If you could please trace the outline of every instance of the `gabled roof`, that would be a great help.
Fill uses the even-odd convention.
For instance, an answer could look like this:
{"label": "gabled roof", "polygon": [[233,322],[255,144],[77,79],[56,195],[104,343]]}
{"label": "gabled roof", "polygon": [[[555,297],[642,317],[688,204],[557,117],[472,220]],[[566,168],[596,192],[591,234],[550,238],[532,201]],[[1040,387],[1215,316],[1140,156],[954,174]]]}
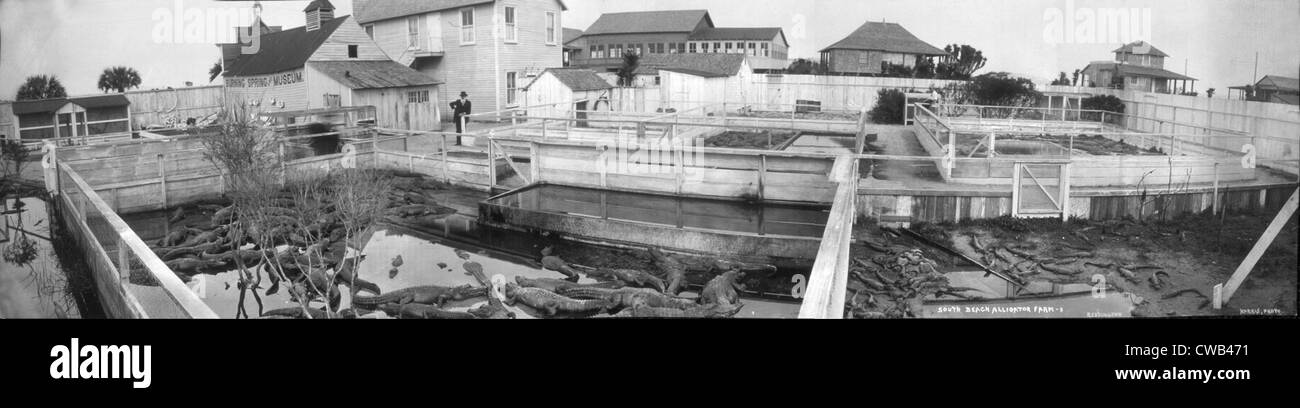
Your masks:
{"label": "gabled roof", "polygon": [[729,40],[770,41],[779,36],[785,41],[783,30],[779,27],[766,27],[744,28],[722,27],[717,27],[713,28],[703,28],[695,31],[689,37],[690,40]]}
{"label": "gabled roof", "polygon": [[[413,15],[490,3],[495,0],[353,0],[353,8],[359,24],[366,24],[374,22]],[[562,10],[568,10],[563,1],[557,0]]]}
{"label": "gabled roof", "polygon": [[572,91],[585,91],[607,89],[614,88],[611,84],[598,76],[596,72],[590,69],[576,68],[549,68],[545,70],[524,88],[528,89],[541,78],[549,73]]}
{"label": "gabled roof", "polygon": [[1273,75],[1266,75],[1257,82],[1256,89],[1267,90],[1285,91],[1294,92],[1300,91],[1300,79]]}
{"label": "gabled roof", "polygon": [[664,11],[653,11],[610,13],[603,14],[586,30],[585,35],[656,33],[689,33],[695,31],[702,20],[706,21],[708,27],[712,27],[713,23],[707,10],[666,10]]}
{"label": "gabled roof", "polygon": [[727,77],[737,75],[743,67],[747,57],[745,54],[706,53],[681,53],[677,54],[650,54],[643,56],[639,63],[636,74],[653,74],[660,70],[686,73],[699,76],[712,77]]}
{"label": "gabled roof", "polygon": [[307,63],[312,67],[343,85],[353,89],[375,89],[435,85],[442,82],[394,61],[315,61]]}
{"label": "gabled roof", "polygon": [[563,44],[567,44],[576,40],[583,36],[584,32],[582,30],[569,28],[562,28]]}
{"label": "gabled roof", "polygon": [[1158,68],[1112,62],[1099,61],[1090,63],[1086,70],[1090,67],[1095,67],[1102,70],[1116,70],[1119,76],[1137,76],[1158,78],[1162,79],[1185,80],[1197,80],[1194,78],[1179,74],[1166,70]]}
{"label": "gabled roof", "polygon": [[888,52],[925,55],[949,55],[945,51],[921,40],[897,23],[873,22],[867,22],[843,39],[822,50],[824,52],[835,49],[866,50],[884,51]]}
{"label": "gabled roof", "polygon": [[224,69],[223,76],[246,76],[270,74],[295,69],[302,67],[314,52],[330,37],[337,28],[351,17],[343,16],[324,21],[318,30],[307,31],[305,26],[273,33],[263,34],[260,38],[260,50],[253,54],[241,54]]}
{"label": "gabled roof", "polygon": [[12,105],[13,114],[18,115],[53,112],[58,110],[70,102],[87,109],[127,106],[131,103],[123,94],[108,94],[82,97],[62,98],[55,98],[39,100],[15,101]]}
{"label": "gabled roof", "polygon": [[1151,55],[1161,57],[1167,57],[1168,54],[1143,41],[1136,41],[1122,46],[1111,52],[1116,53],[1124,52],[1139,55]]}

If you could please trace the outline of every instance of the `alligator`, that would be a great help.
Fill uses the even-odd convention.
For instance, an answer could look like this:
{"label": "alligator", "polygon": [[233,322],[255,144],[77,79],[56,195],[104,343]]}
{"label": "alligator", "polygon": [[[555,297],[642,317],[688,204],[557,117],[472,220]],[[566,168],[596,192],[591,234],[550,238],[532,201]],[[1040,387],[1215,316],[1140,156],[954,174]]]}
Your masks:
{"label": "alligator", "polygon": [[576,299],[603,300],[625,308],[641,305],[654,307],[684,309],[693,308],[698,306],[695,302],[689,299],[673,297],[649,288],[631,288],[609,289],[589,287],[575,287],[571,288],[562,288],[557,294]]}
{"label": "alligator", "polygon": [[463,263],[463,267],[466,271],[465,275],[473,276],[482,286],[491,286],[491,282],[486,276],[482,265],[473,261]]}
{"label": "alligator", "polygon": [[487,296],[487,288],[481,287],[476,288],[469,285],[455,287],[419,286],[400,289],[372,297],[358,296],[353,298],[352,303],[354,307],[369,309],[375,309],[382,304],[393,303],[401,304],[414,303],[441,306],[451,300],[463,300]]}
{"label": "alligator", "polygon": [[399,304],[389,303],[380,306],[380,309],[387,315],[404,319],[474,319],[477,317],[471,313],[447,311],[438,307],[424,304],[415,303]]}
{"label": "alligator", "polygon": [[563,288],[574,288],[591,287],[609,289],[616,289],[623,286],[622,282],[606,282],[591,284],[580,284],[565,280],[544,278],[532,279],[521,276],[516,276],[515,281],[519,286],[526,287],[543,289],[552,292],[556,292]]}
{"label": "alligator", "polygon": [[679,260],[657,248],[650,248],[649,252],[654,262],[662,271],[668,284],[664,293],[671,295],[675,295],[680,292],[685,281],[686,273],[685,267]]}
{"label": "alligator", "polygon": [[630,285],[653,288],[663,293],[666,289],[666,285],[663,280],[649,273],[643,271],[630,269],[615,269],[599,268],[594,274],[611,277],[617,280]]}
{"label": "alligator", "polygon": [[358,263],[366,257],[364,256],[349,258],[343,261],[338,265],[335,275],[335,282],[347,285],[354,289],[354,293],[357,291],[366,291],[376,295],[383,293],[377,284],[361,279],[355,272]]}
{"label": "alligator", "polygon": [[192,258],[180,258],[165,262],[166,265],[175,272],[190,275],[197,273],[214,271],[214,269],[226,266],[226,262],[220,260],[212,261],[208,261]]}
{"label": "alligator", "polygon": [[199,255],[210,250],[220,248],[224,242],[210,242],[205,244],[190,246],[182,246],[170,248],[159,248],[155,249],[155,254],[159,255],[162,260],[167,261],[173,260],[191,255]]}
{"label": "alligator", "polygon": [[171,216],[168,220],[168,224],[174,224],[182,220],[185,216],[185,212],[183,207],[177,207],[175,212]]}
{"label": "alligator", "polygon": [[234,221],[235,215],[235,207],[232,205],[220,209],[213,214],[211,218],[211,225],[223,225]]}
{"label": "alligator", "polygon": [[495,296],[489,293],[487,303],[477,308],[469,310],[468,312],[478,318],[483,319],[512,319],[516,318],[516,314],[505,307],[504,303]]}
{"label": "alligator", "polygon": [[737,280],[742,273],[737,269],[732,269],[710,280],[705,286],[701,293],[699,299],[702,304],[710,304],[729,305],[739,302],[739,297],[737,291]]}
{"label": "alligator", "polygon": [[192,235],[186,240],[177,246],[187,247],[217,241],[225,234],[225,226],[220,226],[210,231],[207,231]]}
{"label": "alligator", "polygon": [[559,272],[565,275],[570,282],[577,282],[581,276],[566,262],[557,256],[552,255],[552,247],[546,247],[541,252],[542,256],[541,263],[544,269]]}
{"label": "alligator", "polygon": [[329,313],[323,310],[315,308],[306,308],[298,307],[290,307],[266,311],[261,316],[265,318],[283,318],[304,319],[309,317],[312,319],[327,319],[331,318]]}
{"label": "alligator", "polygon": [[739,303],[732,305],[718,305],[690,308],[690,309],[660,308],[640,305],[625,309],[613,317],[649,318],[686,319],[721,318],[728,318],[733,316],[741,310],[743,303]]}
{"label": "alligator", "polygon": [[505,304],[513,306],[517,303],[522,303],[544,312],[548,316],[552,316],[558,313],[577,313],[606,312],[610,307],[609,302],[604,300],[579,300],[559,295],[543,289],[524,287],[508,282],[505,286]]}

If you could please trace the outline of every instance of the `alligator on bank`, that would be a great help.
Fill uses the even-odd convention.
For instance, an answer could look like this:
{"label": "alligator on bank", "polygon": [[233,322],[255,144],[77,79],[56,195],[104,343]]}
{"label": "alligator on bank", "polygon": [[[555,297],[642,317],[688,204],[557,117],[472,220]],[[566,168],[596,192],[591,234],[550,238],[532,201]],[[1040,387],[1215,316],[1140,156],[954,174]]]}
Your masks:
{"label": "alligator on bank", "polygon": [[666,294],[673,295],[680,293],[683,283],[685,283],[686,269],[681,261],[657,248],[650,248],[649,252],[655,265],[658,266],[665,276],[663,280],[667,281]]}
{"label": "alligator on bank", "polygon": [[553,248],[549,246],[541,250],[541,263],[544,269],[558,272],[564,274],[570,282],[577,282],[580,278],[579,273],[575,270],[565,261],[557,256],[553,256]]}
{"label": "alligator on bank", "polygon": [[591,287],[609,289],[615,289],[623,287],[622,282],[605,282],[590,284],[579,284],[566,280],[543,278],[533,279],[520,276],[516,276],[515,283],[522,287],[535,288],[546,290],[552,292],[556,292],[561,289],[566,288],[578,288]]}
{"label": "alligator on bank", "polygon": [[488,288],[465,285],[456,287],[419,286],[400,289],[372,297],[356,296],[351,300],[354,307],[369,309],[376,309],[381,305],[393,303],[400,304],[414,303],[439,306],[440,307],[449,301],[457,301],[483,297],[487,295]]}
{"label": "alligator on bank", "polygon": [[557,294],[576,299],[603,300],[623,308],[628,308],[640,305],[653,307],[666,308],[686,309],[698,307],[696,303],[689,299],[675,297],[661,293],[649,288],[631,288],[609,289],[589,287],[576,287],[572,288],[562,288]]}
{"label": "alligator on bank", "polygon": [[506,283],[505,292],[506,297],[505,304],[510,305],[521,303],[542,311],[548,316],[552,316],[558,313],[581,313],[606,312],[611,306],[607,300],[579,300],[560,295],[543,289],[526,287],[513,283]]}
{"label": "alligator on bank", "polygon": [[612,316],[619,318],[648,318],[681,319],[728,318],[737,314],[743,306],[743,302],[732,305],[699,306],[687,309],[661,308],[640,305],[628,308]]}
{"label": "alligator on bank", "polygon": [[478,317],[473,314],[464,312],[456,312],[444,310],[439,307],[425,304],[415,303],[398,304],[394,303],[381,304],[380,310],[392,317],[396,317],[402,319],[474,319]]}
{"label": "alligator on bank", "polygon": [[738,303],[739,297],[737,290],[738,285],[737,280],[742,273],[738,268],[727,271],[714,278],[707,283],[701,293],[699,298],[702,304],[708,304],[729,305]]}
{"label": "alligator on bank", "polygon": [[647,272],[630,269],[617,269],[599,268],[587,274],[591,275],[608,277],[632,286],[653,288],[663,293],[667,288],[665,282],[661,279]]}

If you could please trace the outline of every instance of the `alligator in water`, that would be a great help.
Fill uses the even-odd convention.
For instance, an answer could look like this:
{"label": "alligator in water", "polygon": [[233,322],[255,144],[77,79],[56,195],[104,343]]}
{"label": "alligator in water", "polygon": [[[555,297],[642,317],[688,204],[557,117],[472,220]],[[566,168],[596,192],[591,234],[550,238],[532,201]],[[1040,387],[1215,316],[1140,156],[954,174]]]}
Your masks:
{"label": "alligator in water", "polygon": [[588,274],[595,275],[606,276],[617,280],[632,286],[653,288],[663,293],[667,289],[665,282],[661,279],[649,273],[643,271],[630,269],[614,269],[600,268]]}
{"label": "alligator in water", "polygon": [[436,306],[416,303],[399,304],[391,303],[381,305],[380,309],[388,315],[402,319],[474,319],[477,317],[471,313],[447,311]]}
{"label": "alligator in water", "polygon": [[675,295],[680,292],[685,281],[686,271],[685,267],[679,260],[657,248],[650,248],[649,252],[655,265],[659,267],[663,273],[668,284],[665,293],[671,295]]}
{"label": "alligator in water", "polygon": [[729,305],[737,303],[739,299],[737,288],[737,280],[740,276],[742,272],[737,268],[728,271],[714,278],[707,283],[702,291],[699,299],[702,304],[708,304]]}
{"label": "alligator in water", "polygon": [[576,287],[574,288],[562,288],[557,294],[576,299],[604,300],[616,305],[626,308],[639,305],[683,309],[699,307],[693,300],[670,296],[649,288],[631,288],[609,289],[589,287]]}
{"label": "alligator in water", "polygon": [[405,288],[393,291],[375,297],[357,296],[353,298],[352,303],[354,307],[369,309],[375,309],[384,304],[394,303],[399,304],[414,303],[441,306],[448,301],[456,301],[483,297],[487,295],[487,288],[464,285],[456,287],[420,286]]}
{"label": "alligator in water", "polygon": [[513,283],[507,283],[505,287],[506,305],[513,305],[517,303],[522,303],[544,312],[547,316],[552,316],[558,313],[579,313],[606,312],[611,306],[607,300],[578,300],[563,296],[543,289],[523,287]]}
{"label": "alligator in water", "polygon": [[689,319],[718,318],[726,318],[734,316],[741,310],[744,304],[738,303],[730,306],[720,305],[697,307],[688,309],[660,308],[640,305],[625,309],[617,314],[612,317],[628,318],[656,318]]}

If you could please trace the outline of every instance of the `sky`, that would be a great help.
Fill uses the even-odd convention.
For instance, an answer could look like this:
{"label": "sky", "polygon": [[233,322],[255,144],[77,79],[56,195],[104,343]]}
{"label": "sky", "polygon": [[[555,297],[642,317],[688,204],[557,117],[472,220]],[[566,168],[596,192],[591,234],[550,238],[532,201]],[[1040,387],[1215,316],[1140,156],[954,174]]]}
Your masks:
{"label": "sky", "polygon": [[[1195,89],[1218,88],[1218,95],[1226,95],[1226,87],[1245,84],[1266,74],[1300,77],[1300,11],[1299,0],[871,0],[565,0],[564,27],[585,29],[604,12],[708,8],[716,26],[780,26],[786,31],[793,57],[816,58],[817,51],[845,36],[866,21],[898,22],[922,40],[939,47],[953,43],[969,44],[983,51],[989,62],[980,72],[1007,71],[1044,83],[1060,73],[1083,68],[1089,61],[1108,60],[1123,40],[1146,39],[1169,55],[1165,68],[1200,79]],[[227,37],[235,23],[222,24],[220,11],[251,10],[252,1],[221,2],[209,0],[0,0],[0,99],[11,98],[26,75],[56,74],[72,94],[94,94],[98,73],[108,66],[129,65],[140,71],[145,89],[208,84],[207,70],[218,58],[216,31]],[[292,28],[304,24],[302,10],[310,1],[263,1],[262,17],[270,24]],[[1135,30],[1096,30],[1097,15],[1132,14],[1136,11]],[[332,0],[338,15],[351,14],[351,0]],[[182,31],[162,28],[169,19],[182,21]],[[188,24],[191,15],[205,16],[204,23]],[[1253,73],[1258,52],[1258,74]]]}

